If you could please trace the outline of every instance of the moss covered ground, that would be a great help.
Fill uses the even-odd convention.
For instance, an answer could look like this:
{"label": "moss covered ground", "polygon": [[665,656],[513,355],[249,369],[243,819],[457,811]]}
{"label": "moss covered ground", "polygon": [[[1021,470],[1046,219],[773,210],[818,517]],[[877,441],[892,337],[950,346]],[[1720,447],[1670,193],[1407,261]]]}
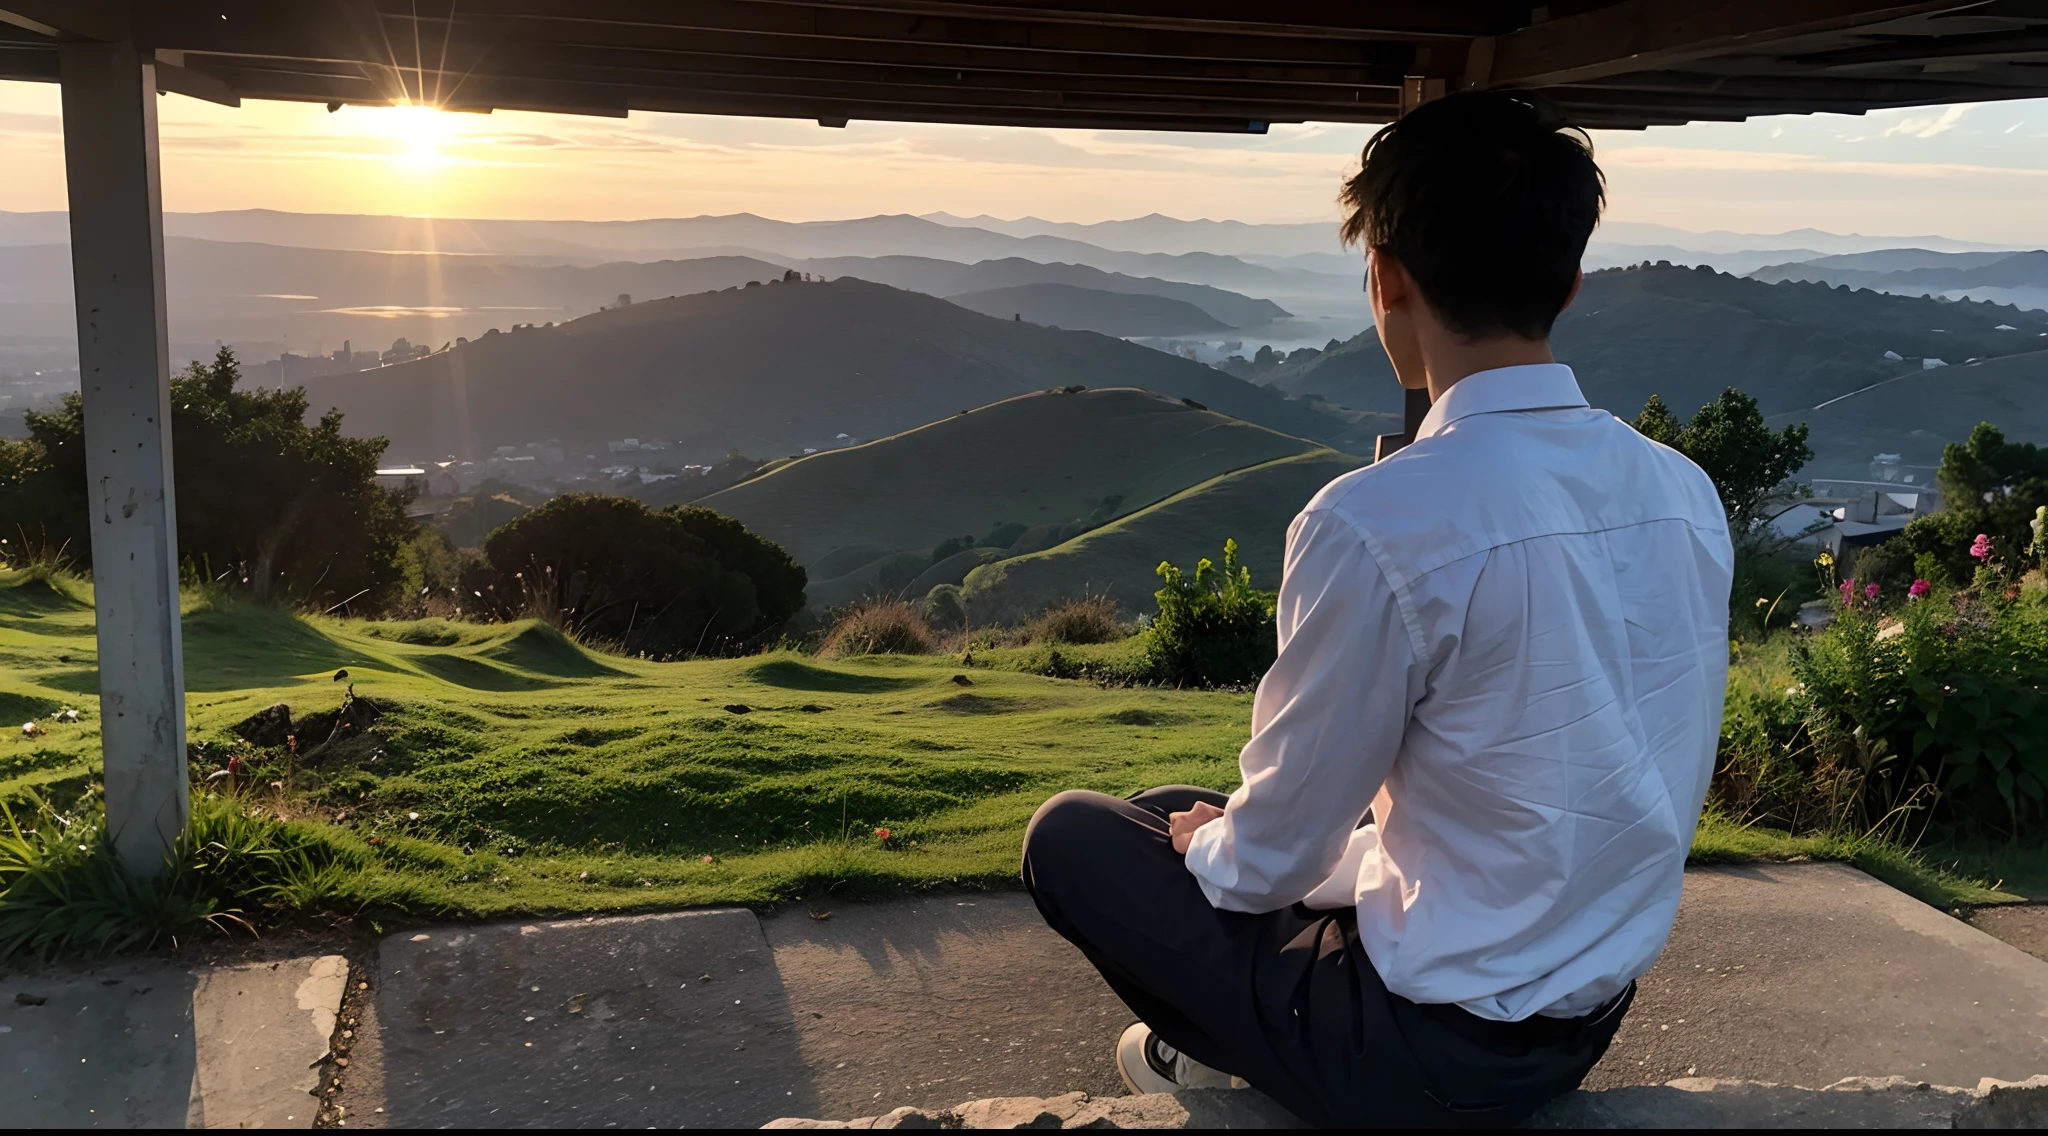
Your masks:
{"label": "moss covered ground", "polygon": [[[240,772],[199,791],[228,797],[212,804],[318,831],[320,876],[276,891],[272,906],[348,908],[384,918],[580,912],[873,894],[944,885],[1011,887],[1023,828],[1039,802],[1065,787],[1121,793],[1168,782],[1232,788],[1250,709],[1249,693],[1129,687],[1028,673],[1029,652],[985,652],[970,665],[948,656],[819,660],[789,651],[738,659],[661,663],[593,654],[543,624],[392,623],[321,618],[188,596],[184,627],[194,784],[236,759]],[[96,780],[99,744],[92,612],[85,586],[67,578],[20,572],[0,580],[0,721],[39,723],[33,736],[11,723],[0,737],[0,801],[73,807]],[[1697,848],[1703,859],[1854,858],[1937,904],[1993,901],[1978,866],[1943,873],[1905,852],[1806,840],[1710,820]],[[299,749],[252,746],[231,728],[280,701],[300,724]],[[377,713],[367,730],[335,732],[332,717],[350,690]],[[1073,651],[1113,665],[1117,646]]]}

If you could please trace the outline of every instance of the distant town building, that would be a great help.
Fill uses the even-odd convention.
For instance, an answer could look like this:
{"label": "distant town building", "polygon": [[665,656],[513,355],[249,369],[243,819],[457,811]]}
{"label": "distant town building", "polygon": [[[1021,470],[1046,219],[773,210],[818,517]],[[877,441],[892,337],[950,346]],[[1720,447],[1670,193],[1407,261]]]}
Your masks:
{"label": "distant town building", "polygon": [[633,303],[633,299],[631,295],[627,293],[619,293],[613,306],[621,308],[629,306]]}

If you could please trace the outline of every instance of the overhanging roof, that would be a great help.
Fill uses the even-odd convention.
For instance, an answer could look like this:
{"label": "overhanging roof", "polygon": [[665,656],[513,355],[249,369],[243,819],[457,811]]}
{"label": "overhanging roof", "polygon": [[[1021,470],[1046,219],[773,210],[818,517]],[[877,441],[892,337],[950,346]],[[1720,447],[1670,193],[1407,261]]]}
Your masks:
{"label": "overhanging roof", "polygon": [[804,118],[834,125],[857,119],[1080,127],[1259,132],[1275,121],[1386,122],[1398,112],[1403,84],[1539,89],[1587,127],[1620,128],[1811,111],[1841,111],[2048,96],[2048,0],[1910,3],[1827,0],[1568,0],[1545,7],[1475,0],[1398,3],[1370,0],[1060,0],[1039,4],[962,0],[180,0],[0,0],[0,78],[55,80],[62,39],[132,39],[157,54],[160,87],[231,104],[241,97],[370,105],[415,102],[468,110],[523,109],[617,116],[640,110]]}

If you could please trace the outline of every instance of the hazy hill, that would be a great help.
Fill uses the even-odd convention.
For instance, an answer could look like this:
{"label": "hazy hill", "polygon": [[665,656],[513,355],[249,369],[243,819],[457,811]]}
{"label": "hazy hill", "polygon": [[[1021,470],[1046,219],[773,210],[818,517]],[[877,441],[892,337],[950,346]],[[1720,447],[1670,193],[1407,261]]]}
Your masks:
{"label": "hazy hill", "polygon": [[[782,544],[813,573],[812,607],[856,598],[876,584],[876,573],[900,553],[926,558],[941,541],[1010,529],[999,547],[1041,547],[1056,543],[1061,529],[1076,531],[1127,514],[1226,472],[1316,450],[1316,444],[1143,390],[1124,388],[1065,393],[1042,392],[1011,398],[863,445],[813,455],[706,498],[702,503],[738,518],[754,531]],[[950,579],[922,583],[957,582],[975,562],[970,557]],[[902,571],[898,585],[923,574]]]}
{"label": "hazy hill", "polygon": [[493,446],[556,437],[573,449],[591,453],[605,440],[629,436],[686,443],[682,452],[710,456],[732,447],[760,457],[831,446],[839,434],[865,439],[892,434],[1003,398],[1058,386],[1137,386],[1199,401],[1222,413],[1316,440],[1345,441],[1350,422],[1193,362],[1103,336],[990,318],[936,298],[853,279],[828,283],[778,284],[638,303],[558,325],[491,335],[411,363],[308,382],[312,407],[343,409],[351,433],[390,436],[393,455],[488,454]]}
{"label": "hazy hill", "polygon": [[943,297],[985,290],[1046,283],[1066,285],[1100,291],[1161,296],[1191,304],[1227,327],[1250,328],[1291,315],[1276,303],[1213,287],[1102,271],[1085,265],[1037,262],[1014,257],[968,264],[922,257],[892,256],[868,258],[846,257],[791,261],[794,266],[831,277],[850,276]]}
{"label": "hazy hill", "polygon": [[1322,448],[1215,477],[1146,508],[1046,550],[977,567],[967,576],[965,590],[969,616],[973,621],[1010,623],[1026,618],[1063,598],[1092,594],[1107,595],[1129,615],[1153,611],[1152,595],[1161,585],[1155,570],[1163,559],[1190,570],[1202,556],[1220,561],[1224,540],[1235,539],[1256,586],[1273,590],[1280,582],[1286,528],[1302,507],[1329,481],[1364,464],[1364,459]]}
{"label": "hazy hill", "polygon": [[[618,261],[592,266],[541,264],[497,256],[368,252],[167,237],[166,268],[169,315],[174,336],[230,341],[297,337],[302,353],[318,338],[330,349],[352,336],[358,348],[383,347],[399,334],[438,343],[515,323],[560,321],[613,303],[621,292],[642,299],[717,289],[781,275],[785,267],[749,257],[718,257],[649,263]],[[0,334],[30,334],[50,324],[68,325],[72,302],[69,245],[0,246]]]}
{"label": "hazy hill", "polygon": [[961,217],[945,213],[924,214],[922,218],[949,226],[978,228],[1020,237],[1056,236],[1090,243],[1106,249],[1146,253],[1178,254],[1198,251],[1243,256],[1254,254],[1273,256],[1340,252],[1336,220],[1301,223],[1248,223],[1234,220],[1180,219],[1156,213],[1137,218],[1090,223],[1052,222],[1029,216],[1008,220],[987,216]]}
{"label": "hazy hill", "polygon": [[1192,304],[1160,296],[1116,293],[1053,283],[1038,283],[957,294],[947,297],[953,303],[999,319],[1008,317],[1066,329],[1092,331],[1119,337],[1151,337],[1191,335],[1229,330],[1229,326]]}
{"label": "hazy hill", "polygon": [[1827,257],[1798,263],[1780,263],[1759,269],[1750,275],[1763,281],[1813,281],[1906,295],[1933,295],[2012,304],[2029,309],[2048,309],[2048,251],[1943,253],[1919,249],[1901,249],[1850,256]]}
{"label": "hazy hill", "polygon": [[[1590,273],[1578,300],[1559,320],[1552,339],[1559,359],[1573,366],[1592,404],[1632,417],[1654,392],[1683,415],[1733,385],[1754,395],[1767,414],[1792,414],[1880,381],[1919,371],[1926,357],[1953,363],[2040,350],[2048,316],[1988,304],[1944,301],[1799,283],[1770,284],[1700,269],[1653,267]],[[1369,331],[1316,359],[1273,372],[1268,380],[1282,389],[1368,410],[1397,411],[1400,396],[1374,332]],[[1834,453],[1833,459],[1867,463],[1869,455]]]}

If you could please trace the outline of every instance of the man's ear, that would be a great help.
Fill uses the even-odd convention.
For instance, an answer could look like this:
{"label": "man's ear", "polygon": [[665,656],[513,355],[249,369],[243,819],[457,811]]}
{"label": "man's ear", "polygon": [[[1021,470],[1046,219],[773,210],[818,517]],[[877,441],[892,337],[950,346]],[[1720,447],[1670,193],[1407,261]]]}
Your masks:
{"label": "man's ear", "polygon": [[1583,283],[1583,270],[1575,273],[1573,284],[1559,312],[1569,309],[1579,293]]}
{"label": "man's ear", "polygon": [[1409,300],[1413,291],[1413,281],[1399,259],[1386,250],[1370,250],[1368,261],[1369,282],[1375,308],[1389,310],[1402,306]]}

